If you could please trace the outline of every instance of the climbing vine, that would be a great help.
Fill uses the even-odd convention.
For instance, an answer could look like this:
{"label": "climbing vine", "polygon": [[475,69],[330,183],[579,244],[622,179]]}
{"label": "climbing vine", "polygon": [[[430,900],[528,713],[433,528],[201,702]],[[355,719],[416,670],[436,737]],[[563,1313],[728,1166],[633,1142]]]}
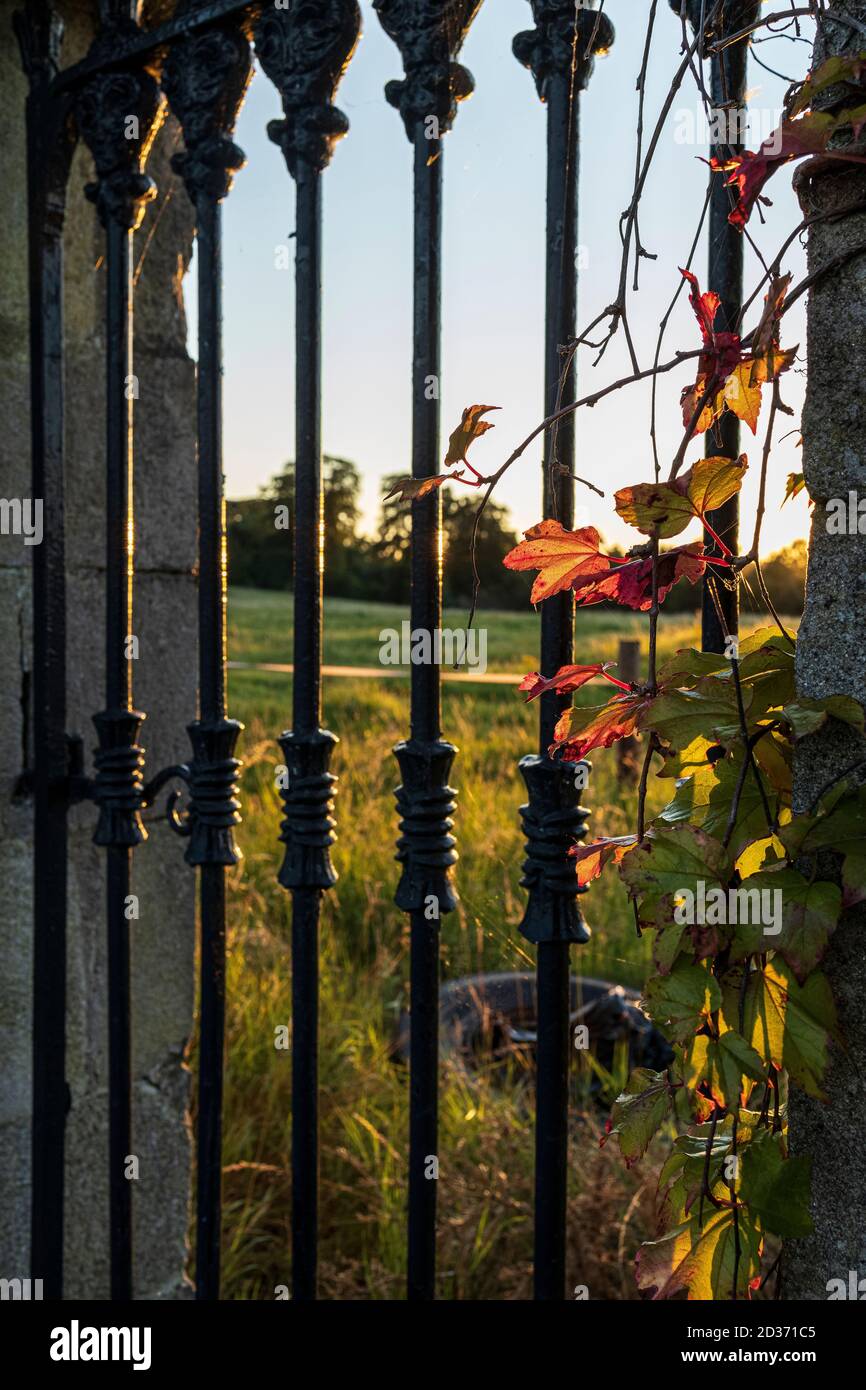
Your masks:
{"label": "climbing vine", "polygon": [[[832,720],[865,734],[864,706],[844,694],[820,700],[797,697],[794,640],[773,608],[761,575],[759,545],[777,415],[792,412],[783,399],[784,378],[799,350],[782,344],[788,308],[840,262],[814,271],[795,287],[783,268],[786,253],[809,219],[794,230],[744,306],[735,331],[717,331],[718,295],[702,291],[688,260],[675,294],[687,291],[697,324],[696,341],[663,363],[660,338],[652,368],[640,369],[627,325],[627,268],[647,254],[639,243],[637,209],[660,128],[670,109],[670,94],[644,157],[639,149],[633,201],[621,220],[622,270],[616,300],[564,350],[566,367],[581,345],[591,343],[601,358],[614,333],[625,331],[633,370],[630,375],[556,410],[488,477],[467,461],[468,447],[491,427],[489,406],[471,405],[451,437],[443,475],[399,483],[403,497],[419,498],[450,479],[483,490],[479,516],[498,481],[535,439],[567,414],[646,377],[653,377],[652,477],[615,493],[615,513],[638,533],[627,555],[607,554],[595,526],[569,530],[550,517],[533,526],[504,562],[510,569],[534,571],[533,604],[570,590],[579,608],[606,600],[648,616],[650,665],[642,682],[620,681],[610,663],[569,665],[549,677],[528,673],[520,687],[529,701],[551,691],[564,698],[595,678],[614,687],[599,706],[563,709],[549,752],[552,759],[573,764],[627,736],[642,735],[645,751],[633,834],[574,845],[571,852],[579,888],[616,870],[634,907],[636,930],[651,933],[653,972],[645,988],[644,1007],[673,1047],[674,1059],[665,1071],[635,1070],[616,1103],[602,1144],[615,1139],[628,1166],[643,1159],[656,1133],[673,1123],[678,1130],[658,1183],[658,1233],[637,1253],[637,1284],[650,1297],[745,1299],[780,1271],[780,1241],[809,1234],[810,1159],[788,1154],[787,1097],[791,1086],[823,1099],[829,1049],[841,1042],[832,994],[820,964],[842,914],[866,899],[866,791],[856,783],[860,764],[816,792],[805,812],[792,807],[792,767],[795,745]],[[813,169],[865,160],[855,143],[866,124],[866,51],[829,59],[788,89],[781,125],[758,150],[711,160],[710,177],[723,180],[731,195],[730,222],[746,236],[769,180],[783,164],[808,157]],[[772,622],[743,640],[726,632],[724,654],[683,649],[660,665],[656,654],[659,610],[675,583],[706,581],[724,631],[720,586],[736,586],[752,564]],[[711,438],[725,412],[734,412],[754,435],[765,416],[757,512],[748,552],[736,556],[707,517],[739,492],[750,460],[719,455],[688,459],[701,437]],[[664,477],[654,430],[658,384],[691,361],[695,373],[681,392],[683,437]],[[671,797],[659,815],[647,818],[647,785],[651,773],[670,784]],[[670,92],[692,71],[704,89],[683,17],[683,56]],[[820,24],[826,8],[817,2],[761,18],[754,27],[809,14]],[[804,487],[802,475],[790,475],[785,500]],[[638,83],[642,129],[647,56]],[[607,334],[592,342],[602,320]]]}

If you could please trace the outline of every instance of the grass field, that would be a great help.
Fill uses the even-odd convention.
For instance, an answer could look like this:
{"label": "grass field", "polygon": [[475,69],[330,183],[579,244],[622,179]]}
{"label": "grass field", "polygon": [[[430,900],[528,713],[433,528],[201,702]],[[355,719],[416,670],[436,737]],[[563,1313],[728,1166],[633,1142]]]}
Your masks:
{"label": "grass field", "polygon": [[[407,999],[407,931],[405,918],[394,906],[397,766],[390,749],[407,731],[408,679],[335,679],[324,686],[325,724],[341,737],[331,767],[339,777],[335,863],[341,880],[324,901],[321,937],[321,1295],[332,1298],[402,1297],[408,1078],[390,1055],[396,1020]],[[274,737],[290,722],[291,676],[237,669],[230,674],[230,709],[246,726],[242,737],[244,818],[238,837],[245,857],[235,876],[230,922],[228,1046],[225,1140],[225,1298],[273,1298],[275,1286],[290,1284],[290,1053],[274,1048],[274,1028],[290,1022],[289,896],[276,884],[280,807],[273,774],[281,756]],[[457,817],[459,908],[442,921],[442,975],[532,968],[533,950],[518,932],[524,898],[519,882],[523,848],[517,811],[524,797],[517,761],[536,747],[536,710],[508,687],[448,684],[443,692],[443,729],[459,749],[451,781],[459,790]],[[443,1068],[441,1098],[438,1295],[448,1299],[527,1297],[531,1286],[532,1118],[527,1086]],[[592,1299],[634,1297],[631,1262],[635,1246],[652,1231],[652,1170],[626,1172],[613,1145],[599,1151],[603,1115],[575,1112],[570,1169],[568,1282],[587,1285]],[[643,983],[649,942],[636,939],[634,921],[615,874],[595,883],[582,901],[593,939],[575,955],[575,968],[626,984]],[[291,595],[233,589],[230,598],[230,658],[241,662],[291,662]],[[400,626],[404,610],[330,599],[326,604],[325,661],[341,665],[377,665],[381,629]],[[534,614],[480,613],[477,624],[487,629],[489,669],[522,673],[536,666],[538,621]],[[613,750],[597,755],[586,803],[593,809],[589,834],[621,834],[633,829],[634,792],[618,784]],[[577,660],[616,659],[619,636],[646,636],[646,619],[592,612],[578,615]],[[660,624],[661,656],[698,640],[692,622],[676,618]],[[671,794],[671,783],[652,780],[650,804],[660,808]],[[578,693],[586,703],[602,703],[606,692],[595,687]],[[446,615],[445,625],[463,626],[465,613]]]}

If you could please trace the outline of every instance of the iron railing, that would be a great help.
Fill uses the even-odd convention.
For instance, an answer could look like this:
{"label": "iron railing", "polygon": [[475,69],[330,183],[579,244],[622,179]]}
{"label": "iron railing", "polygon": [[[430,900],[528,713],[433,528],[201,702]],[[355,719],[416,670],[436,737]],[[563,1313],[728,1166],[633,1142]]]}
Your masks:
{"label": "iron railing", "polygon": [[[292,895],[293,1125],[293,1293],[298,1300],[316,1297],[318,932],[321,895],[336,881],[330,858],[334,782],[328,763],[336,738],[321,726],[322,547],[321,386],[322,179],[335,143],[349,127],[332,99],[358,39],[360,16],[356,0],[298,0],[288,8],[241,0],[181,0],[172,19],[148,31],[138,26],[134,0],[103,0],[98,37],[82,62],[60,68],[60,22],[46,0],[27,0],[15,23],[30,87],[27,111],[34,496],[44,499],[45,539],[34,559],[35,907],[32,1273],[50,1298],[63,1297],[63,1243],[66,816],[73,801],[91,798],[99,811],[94,837],[107,855],[111,1293],[116,1300],[131,1297],[133,1266],[130,1190],[122,1164],[131,1147],[130,968],[125,904],[133,850],[146,838],[140,814],[173,778],[187,783],[189,808],[179,813],[173,791],[166,811],[173,827],[188,838],[187,862],[200,870],[201,966],[196,1279],[200,1299],[219,1297],[221,1134],[225,994],[226,868],[236,862],[238,724],[226,714],[226,569],[221,447],[221,205],[244,158],[231,136],[251,70],[251,47],[282,98],[284,118],[269,125],[296,186],[296,380],[293,724],[279,739],[288,773],[280,838],[286,849],[278,880]],[[145,159],[167,100],[182,129],[185,149],[173,161],[195,207],[198,256],[199,710],[190,726],[191,760],[146,776],[127,649],[134,588],[133,451],[133,245],[144,204],[154,194]],[[104,226],[106,249],[106,689],[92,779],[84,774],[79,742],[67,736],[63,496],[63,217],[70,161],[78,137],[92,152],[97,180],[87,188]],[[411,920],[411,1029],[407,1295],[430,1300],[435,1291],[436,1186],[426,1164],[437,1151],[439,916],[455,908],[452,765],[457,749],[442,736],[438,666],[412,666],[409,737],[394,749],[400,769],[397,904]],[[537,948],[539,1026],[536,1138],[535,1297],[562,1300],[565,1289],[570,947],[589,938],[566,853],[586,821],[575,771],[547,758],[553,727],[566,702],[552,693],[541,698],[539,751],[524,758],[527,909],[520,930]],[[404,74],[385,88],[412,145],[414,189],[414,320],[412,377],[412,474],[428,478],[440,467],[439,375],[444,139],[473,78],[455,59],[482,0],[374,0],[378,18],[401,52]],[[515,38],[514,54],[532,73],[547,110],[547,202],[544,413],[576,393],[571,341],[576,330],[580,94],[588,84],[596,51],[611,46],[614,30],[605,15],[573,0],[530,0],[535,28]],[[441,621],[441,501],[435,492],[412,504],[411,628],[433,633]],[[575,428],[570,416],[545,438],[543,514],[573,525]],[[741,295],[740,248],[714,202],[711,278],[731,318]],[[573,658],[573,606],[570,594],[545,603],[541,621],[541,672],[548,676]],[[716,71],[714,94],[743,96],[742,51],[727,49],[729,69]]]}

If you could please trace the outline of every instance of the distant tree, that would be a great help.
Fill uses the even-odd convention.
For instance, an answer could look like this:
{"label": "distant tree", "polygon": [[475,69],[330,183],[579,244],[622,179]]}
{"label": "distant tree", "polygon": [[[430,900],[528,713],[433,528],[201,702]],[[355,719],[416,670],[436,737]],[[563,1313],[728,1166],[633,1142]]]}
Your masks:
{"label": "distant tree", "polygon": [[[504,555],[517,544],[518,537],[509,524],[508,510],[492,500],[485,509],[479,524],[476,547],[476,562],[481,584],[479,601],[482,606],[515,610],[527,602],[531,584],[527,576],[502,568]],[[442,489],[444,541],[443,580],[445,603],[454,606],[468,606],[473,592],[472,537],[480,497],[477,493],[465,494]],[[389,599],[404,601],[409,593],[409,562],[411,527],[411,507],[399,498],[386,498],[398,477],[383,478],[379,533],[372,548],[387,577]]]}
{"label": "distant tree", "polygon": [[[802,614],[804,605],[808,549],[806,540],[801,538],[762,562],[762,572],[773,602],[778,612],[785,615],[798,616]],[[756,589],[753,570],[750,566],[744,573],[745,585],[751,584],[753,593]]]}
{"label": "distant tree", "polygon": [[[274,477],[260,489],[260,497],[227,503],[228,549],[231,581],[236,584],[273,589],[290,589],[292,585],[294,546],[294,461],[288,461]],[[323,490],[325,569],[325,593],[343,594],[352,589],[358,562],[359,542],[357,527],[360,512],[360,474],[355,464],[342,458],[326,455],[323,459]]]}

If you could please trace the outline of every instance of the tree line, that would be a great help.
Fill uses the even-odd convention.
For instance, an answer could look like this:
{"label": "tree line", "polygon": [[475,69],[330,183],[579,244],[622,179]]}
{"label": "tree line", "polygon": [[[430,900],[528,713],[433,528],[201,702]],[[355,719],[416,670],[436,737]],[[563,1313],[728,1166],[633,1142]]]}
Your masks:
{"label": "tree line", "polygon": [[[359,532],[361,475],[354,462],[328,454],[323,458],[325,575],[324,591],[327,596],[401,604],[409,602],[411,508],[398,497],[388,498],[397,477],[383,478],[376,536],[368,537]],[[227,502],[227,537],[230,579],[234,585],[275,590],[291,590],[294,558],[293,531],[294,462],[289,460],[253,498]],[[482,585],[479,602],[488,609],[521,610],[527,604],[531,583],[528,575],[504,569],[502,559],[519,542],[506,507],[491,499],[482,516],[477,535],[476,562]],[[479,498],[476,493],[457,495],[443,488],[443,582],[446,606],[468,606],[473,592],[472,535]],[[798,540],[763,563],[763,573],[777,610],[793,616],[802,612],[806,561],[806,541]],[[666,611],[694,611],[700,606],[700,588],[681,584],[667,597]],[[748,592],[749,574],[746,570],[744,589]]]}

